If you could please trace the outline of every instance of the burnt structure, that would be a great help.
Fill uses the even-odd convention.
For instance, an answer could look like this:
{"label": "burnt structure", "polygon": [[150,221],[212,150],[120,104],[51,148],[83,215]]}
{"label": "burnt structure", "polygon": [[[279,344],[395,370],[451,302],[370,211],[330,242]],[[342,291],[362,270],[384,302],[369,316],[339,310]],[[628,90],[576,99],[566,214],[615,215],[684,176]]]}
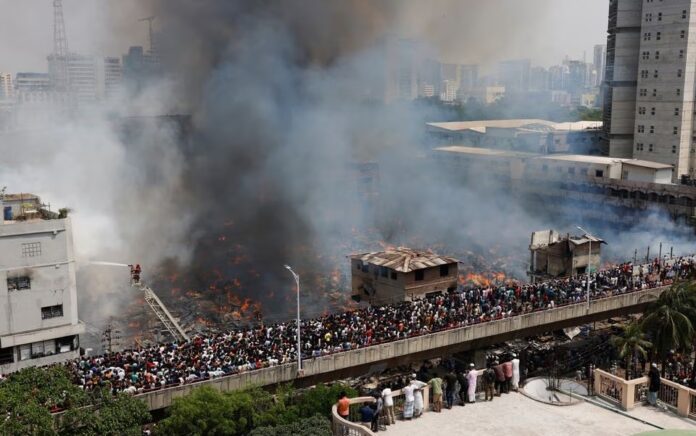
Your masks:
{"label": "burnt structure", "polygon": [[587,271],[588,267],[591,271],[599,266],[601,258],[601,244],[605,243],[602,239],[589,235],[578,237],[567,234],[563,236],[553,230],[545,230],[532,233],[530,247],[529,246],[531,256],[529,276],[533,283],[555,278],[573,276],[583,274]]}
{"label": "burnt structure", "polygon": [[372,304],[381,304],[399,301],[407,301],[439,293],[445,291],[456,289],[458,277],[458,261],[450,257],[441,256],[428,251],[418,251],[403,247],[378,252],[351,255],[352,298],[356,301],[366,301]]}

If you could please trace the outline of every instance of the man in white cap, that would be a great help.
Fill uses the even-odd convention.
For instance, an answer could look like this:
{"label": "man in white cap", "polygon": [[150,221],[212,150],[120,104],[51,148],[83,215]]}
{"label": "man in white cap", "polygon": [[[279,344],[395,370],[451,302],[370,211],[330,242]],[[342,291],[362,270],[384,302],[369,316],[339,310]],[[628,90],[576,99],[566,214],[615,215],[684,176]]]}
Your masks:
{"label": "man in white cap", "polygon": [[475,368],[474,362],[469,364],[469,370],[467,374],[468,386],[468,401],[471,403],[475,403],[476,397],[476,391],[478,372]]}
{"label": "man in white cap", "polygon": [[515,353],[513,353],[512,356],[513,375],[512,378],[512,386],[515,391],[518,391],[519,387],[520,375],[520,361]]}

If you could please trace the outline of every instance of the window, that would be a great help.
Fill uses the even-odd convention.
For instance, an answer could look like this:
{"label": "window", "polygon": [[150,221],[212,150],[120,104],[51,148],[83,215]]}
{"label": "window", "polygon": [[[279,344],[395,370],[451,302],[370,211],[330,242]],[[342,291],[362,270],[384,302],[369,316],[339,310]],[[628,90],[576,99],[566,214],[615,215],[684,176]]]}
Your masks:
{"label": "window", "polygon": [[652,107],[651,110],[651,115],[654,116],[655,116],[656,112],[656,108],[654,107]]}
{"label": "window", "polygon": [[424,279],[424,270],[420,269],[422,270],[416,270],[415,273],[415,281],[423,281]]}
{"label": "window", "polygon": [[655,133],[655,129],[654,126],[650,126],[650,129],[649,133],[653,134]]}
{"label": "window", "polygon": [[685,30],[681,30],[680,34],[680,38],[683,39],[685,38],[685,34],[686,34]]}
{"label": "window", "polygon": [[678,107],[674,109],[674,114],[675,116],[679,116],[680,114],[680,107],[679,109]]}
{"label": "window", "polygon": [[644,133],[644,125],[638,125],[637,128],[637,132],[640,133]]}
{"label": "window", "polygon": [[653,144],[649,144],[649,150],[647,151],[652,152],[653,150]]}
{"label": "window", "polygon": [[660,56],[660,51],[656,51],[655,54],[655,59],[658,60],[659,60]]}
{"label": "window", "polygon": [[639,107],[638,110],[638,114],[641,115],[645,115],[646,113],[646,108],[644,107]]}
{"label": "window", "polygon": [[380,269],[380,273],[381,277],[386,278],[390,275],[389,274],[388,268],[382,266],[378,269]]}
{"label": "window", "polygon": [[640,89],[640,96],[644,96],[643,97],[647,96],[647,89]]}
{"label": "window", "polygon": [[681,59],[683,59],[684,55],[684,51],[683,49],[679,51],[679,53],[678,57]]}
{"label": "window", "polygon": [[673,128],[673,134],[676,135],[678,134],[678,127],[676,126],[674,127]]}
{"label": "window", "polygon": [[41,255],[41,242],[34,242],[32,243],[21,243],[22,253],[22,257],[36,257]]}
{"label": "window", "polygon": [[643,37],[643,41],[647,41],[651,40],[651,33],[649,32],[645,32],[647,33],[644,33]]}
{"label": "window", "polygon": [[652,20],[652,13],[646,13],[645,16],[645,21],[647,22],[651,22]]}
{"label": "window", "polygon": [[682,19],[686,19],[687,17],[687,11],[685,10],[682,11],[682,15],[681,17]]}
{"label": "window", "polygon": [[681,89],[677,88],[676,91],[676,95],[679,96],[681,95]]}
{"label": "window", "polygon": [[390,274],[392,280],[397,280],[397,272],[392,270]]}
{"label": "window", "polygon": [[447,277],[449,274],[449,265],[442,265],[439,267],[440,277]]}
{"label": "window", "polygon": [[658,78],[659,75],[658,70],[654,70],[654,74],[653,76],[654,78]]}
{"label": "window", "polygon": [[657,97],[657,89],[653,89],[652,95],[653,97]]}
{"label": "window", "polygon": [[674,145],[672,147],[672,153],[675,154],[676,154],[677,147],[678,146]]}
{"label": "window", "polygon": [[7,287],[8,291],[20,290],[24,290],[31,289],[31,282],[29,276],[22,276],[18,277],[7,277]]}
{"label": "window", "polygon": [[603,177],[604,172],[602,171],[604,170],[596,170],[595,172],[595,176],[600,178]]}
{"label": "window", "polygon": [[59,305],[50,306],[46,307],[42,307],[41,310],[42,319],[48,319],[58,317],[63,317],[63,305],[61,304]]}
{"label": "window", "polygon": [[683,73],[682,69],[678,69],[677,72],[677,77],[681,78]]}
{"label": "window", "polygon": [[661,40],[661,32],[656,32],[656,40]]}
{"label": "window", "polygon": [[642,59],[644,60],[648,60],[649,58],[649,53],[648,51],[644,51],[643,53],[642,51]]}
{"label": "window", "polygon": [[644,144],[642,143],[637,143],[636,146],[636,150],[639,151],[643,151],[644,149]]}
{"label": "window", "polygon": [[648,78],[648,74],[649,74],[647,70],[641,70],[640,75],[641,78],[644,79]]}
{"label": "window", "polygon": [[662,13],[660,13],[662,12],[658,13],[658,21],[661,21],[662,19]]}

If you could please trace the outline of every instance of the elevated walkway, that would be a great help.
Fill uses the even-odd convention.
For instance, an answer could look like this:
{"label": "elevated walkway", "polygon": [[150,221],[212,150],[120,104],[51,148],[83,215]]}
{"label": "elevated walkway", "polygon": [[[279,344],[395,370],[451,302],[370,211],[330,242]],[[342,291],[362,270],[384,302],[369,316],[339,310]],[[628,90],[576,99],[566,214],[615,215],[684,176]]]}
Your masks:
{"label": "elevated walkway", "polygon": [[529,336],[554,330],[641,311],[651,301],[657,298],[667,287],[644,290],[593,300],[588,312],[586,303],[577,303],[503,319],[461,327],[387,343],[377,344],[364,348],[303,360],[303,373],[298,375],[296,371],[296,364],[290,363],[172,387],[141,393],[136,396],[145,401],[150,411],[170,406],[174,398],[186,395],[194,388],[207,385],[222,391],[241,389],[252,385],[265,386],[291,381],[300,387],[351,376],[356,376],[394,366],[482,347],[517,337]]}

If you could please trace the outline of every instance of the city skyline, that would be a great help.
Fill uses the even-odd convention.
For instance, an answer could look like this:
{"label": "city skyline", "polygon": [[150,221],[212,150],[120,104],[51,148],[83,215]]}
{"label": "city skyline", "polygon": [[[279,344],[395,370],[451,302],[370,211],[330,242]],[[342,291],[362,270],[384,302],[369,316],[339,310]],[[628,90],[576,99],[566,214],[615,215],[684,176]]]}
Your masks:
{"label": "city skyline", "polygon": [[[497,62],[507,59],[529,58],[534,65],[547,67],[561,62],[563,58],[592,60],[594,45],[604,43],[606,36],[606,13],[609,3],[605,0],[588,0],[581,6],[571,0],[530,0],[522,7],[510,0],[495,0],[484,6],[469,1],[459,2],[441,0],[433,7],[424,8],[417,2],[408,1],[398,4],[385,30],[403,37],[418,39],[432,47],[438,60],[449,63],[480,64],[484,73],[493,71]],[[147,45],[147,25],[137,20],[149,15],[152,10],[152,1],[139,2],[131,0],[115,3],[110,0],[98,0],[85,4],[72,0],[64,0],[65,18],[70,51],[79,53],[106,56],[122,56],[133,45]],[[51,5],[34,1],[17,3],[6,0],[0,0],[4,12],[0,17],[0,71],[15,73],[23,71],[46,71],[46,57],[52,50],[53,18]],[[497,28],[484,24],[493,18],[506,24]],[[487,33],[485,38],[478,37],[482,33]],[[466,44],[473,39],[477,44]],[[493,10],[499,16],[492,16]],[[22,50],[18,50],[20,40]]]}

